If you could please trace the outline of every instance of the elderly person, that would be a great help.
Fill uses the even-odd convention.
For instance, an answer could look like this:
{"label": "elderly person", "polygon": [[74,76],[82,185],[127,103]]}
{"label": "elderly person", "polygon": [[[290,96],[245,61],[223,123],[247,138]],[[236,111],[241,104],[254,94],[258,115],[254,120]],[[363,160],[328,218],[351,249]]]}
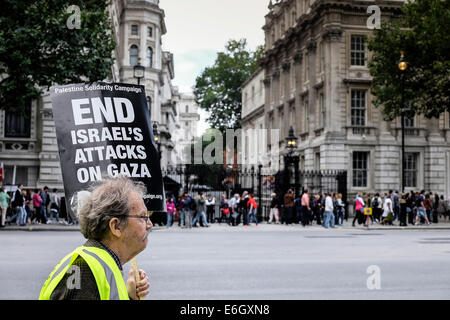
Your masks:
{"label": "elderly person", "polygon": [[42,288],[39,299],[44,300],[60,300],[64,299],[73,300],[137,300],[146,296],[149,292],[149,282],[148,278],[143,270],[139,270],[139,279],[135,279],[135,270],[131,266],[127,282],[124,281],[122,266],[146,248],[148,240],[148,234],[152,226],[148,212],[143,200],[145,189],[142,185],[133,182],[128,178],[122,176],[101,181],[84,200],[79,213],[79,220],[82,234],[88,239],[84,245],[79,247],[62,259],[50,275]]}

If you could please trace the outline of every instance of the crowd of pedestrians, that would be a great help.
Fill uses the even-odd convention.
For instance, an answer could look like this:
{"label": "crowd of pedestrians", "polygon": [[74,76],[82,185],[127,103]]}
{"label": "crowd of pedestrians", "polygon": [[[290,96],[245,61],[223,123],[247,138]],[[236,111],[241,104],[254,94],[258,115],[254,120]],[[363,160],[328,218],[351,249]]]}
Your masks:
{"label": "crowd of pedestrians", "polygon": [[[167,227],[173,227],[174,221],[178,221],[178,225],[182,228],[203,227],[207,227],[212,223],[226,224],[232,226],[236,226],[242,223],[246,227],[254,223],[255,226],[258,226],[257,210],[259,206],[253,194],[246,191],[241,195],[235,194],[228,200],[224,194],[219,200],[209,194],[201,193],[193,197],[187,193],[182,194],[175,200],[173,196],[169,196],[166,204],[167,208]],[[217,218],[215,212],[217,204],[219,211]]]}
{"label": "crowd of pedestrians", "polygon": [[61,205],[61,198],[58,196],[56,188],[51,193],[46,185],[40,189],[24,189],[23,185],[19,184],[14,192],[7,193],[5,185],[0,188],[0,204],[1,214],[0,227],[4,227],[7,225],[11,225],[24,226],[32,224],[41,224],[64,223],[68,223],[64,220],[61,220],[59,216]]}
{"label": "crowd of pedestrians", "polygon": [[[356,214],[352,224],[355,227],[355,222],[365,220],[364,225],[368,227],[370,222],[385,225],[393,225],[396,221],[401,226],[438,223],[440,219],[445,220],[449,219],[450,215],[450,198],[445,201],[444,196],[423,190],[419,192],[410,191],[410,192],[401,194],[397,191],[390,190],[389,192],[384,194],[378,193],[372,196],[369,194],[358,194],[356,198]],[[364,216],[364,208],[372,208],[372,214]]]}
{"label": "crowd of pedestrians", "polygon": [[[310,194],[309,190],[305,190],[302,194],[295,195],[291,188],[280,198],[275,193],[271,194],[270,208],[268,208],[268,224],[300,224],[304,227],[315,224],[328,228],[344,225],[344,221],[349,221],[348,206],[353,205],[353,215],[352,226],[361,225],[368,227],[372,224],[393,225],[395,224],[401,226],[438,223],[440,219],[448,220],[450,216],[450,198],[447,202],[442,195],[422,192],[413,192],[402,194],[392,190],[384,194],[378,193],[372,196],[368,193],[358,193],[353,201],[349,203],[344,203],[342,194],[326,193]],[[209,194],[201,193],[194,197],[186,193],[175,199],[170,196],[167,205],[167,226],[171,227],[176,219],[182,228],[207,227],[212,223],[223,223],[233,226],[242,225],[246,227],[252,224],[258,227],[257,209],[259,205],[254,195],[246,191],[241,195],[235,194],[228,199],[223,193],[219,200]],[[219,206],[219,215],[215,215],[215,205]]]}

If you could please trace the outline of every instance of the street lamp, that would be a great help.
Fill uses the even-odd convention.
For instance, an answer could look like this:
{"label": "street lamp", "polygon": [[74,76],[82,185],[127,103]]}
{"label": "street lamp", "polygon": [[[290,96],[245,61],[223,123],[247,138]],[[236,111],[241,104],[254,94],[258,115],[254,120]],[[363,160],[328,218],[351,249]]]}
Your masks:
{"label": "street lamp", "polygon": [[285,156],[285,176],[286,184],[290,184],[289,173],[289,167],[291,163],[294,164],[295,176],[295,185],[294,190],[296,195],[297,194],[298,182],[299,175],[298,168],[299,157],[297,156],[293,156],[293,153],[297,146],[297,137],[295,137],[293,127],[291,126],[289,130],[289,132],[288,137],[285,138],[286,142],[286,147],[288,151],[288,152]]}
{"label": "street lamp", "polygon": [[402,148],[401,153],[402,151],[402,183],[401,187],[402,193],[404,193],[405,185],[405,122],[405,96],[404,92],[405,82],[405,74],[408,67],[408,63],[405,59],[403,50],[400,59],[398,62],[398,68],[400,72],[401,78],[401,120],[402,142]]}
{"label": "street lamp", "polygon": [[154,121],[152,128],[153,128],[153,132],[154,140],[158,147],[159,158],[161,159],[160,142],[160,135],[157,127],[157,123],[155,122]]}
{"label": "street lamp", "polygon": [[140,85],[140,78],[141,80],[144,76],[145,71],[145,67],[140,64],[140,58],[138,58],[138,64],[133,67],[134,75],[135,79],[136,77],[138,81],[138,85]]}
{"label": "street lamp", "polygon": [[289,134],[287,138],[286,137],[287,148],[289,151],[290,156],[296,147],[297,143],[297,139],[294,134],[294,130],[292,126],[291,126],[289,130]]}

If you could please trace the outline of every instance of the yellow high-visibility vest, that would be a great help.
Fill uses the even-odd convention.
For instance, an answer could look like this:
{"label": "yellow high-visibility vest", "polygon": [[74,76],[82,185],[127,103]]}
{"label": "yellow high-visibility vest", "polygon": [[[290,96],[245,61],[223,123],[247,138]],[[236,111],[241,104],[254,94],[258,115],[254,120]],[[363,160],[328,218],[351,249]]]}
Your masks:
{"label": "yellow high-visibility vest", "polygon": [[93,274],[97,285],[101,300],[129,300],[129,298],[125,283],[121,272],[117,264],[111,256],[106,250],[100,248],[80,246],[63,258],[50,274],[43,287],[40,293],[39,300],[49,300],[53,292],[77,257],[80,256],[85,260]]}

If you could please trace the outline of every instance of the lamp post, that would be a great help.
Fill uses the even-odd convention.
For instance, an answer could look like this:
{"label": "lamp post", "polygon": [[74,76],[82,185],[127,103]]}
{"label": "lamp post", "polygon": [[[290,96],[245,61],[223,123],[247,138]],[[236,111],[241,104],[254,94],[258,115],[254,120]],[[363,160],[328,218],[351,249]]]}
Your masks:
{"label": "lamp post", "polygon": [[400,59],[398,62],[398,68],[400,72],[401,78],[401,123],[402,145],[401,149],[402,155],[402,182],[401,187],[402,193],[404,193],[405,185],[405,122],[404,124],[405,118],[405,96],[404,92],[405,82],[405,74],[408,67],[408,64],[404,57],[404,53],[402,50]]}
{"label": "lamp post", "polygon": [[141,80],[144,76],[145,72],[145,67],[140,64],[140,58],[138,58],[138,64],[133,67],[133,73],[135,78],[137,78],[138,84],[139,86],[140,84],[140,78]]}
{"label": "lamp post", "polygon": [[291,126],[289,130],[289,132],[288,137],[285,138],[286,142],[286,147],[288,151],[287,155],[285,157],[285,170],[286,188],[289,183],[290,180],[289,175],[289,167],[292,162],[294,164],[295,176],[295,186],[294,190],[295,194],[297,194],[298,182],[298,178],[299,174],[298,169],[298,163],[299,159],[298,156],[293,156],[293,154],[297,146],[297,137],[295,137],[293,127]]}
{"label": "lamp post", "polygon": [[152,128],[153,128],[153,132],[154,140],[158,147],[159,158],[161,159],[160,142],[160,135],[157,127],[157,123],[155,122],[154,121]]}

